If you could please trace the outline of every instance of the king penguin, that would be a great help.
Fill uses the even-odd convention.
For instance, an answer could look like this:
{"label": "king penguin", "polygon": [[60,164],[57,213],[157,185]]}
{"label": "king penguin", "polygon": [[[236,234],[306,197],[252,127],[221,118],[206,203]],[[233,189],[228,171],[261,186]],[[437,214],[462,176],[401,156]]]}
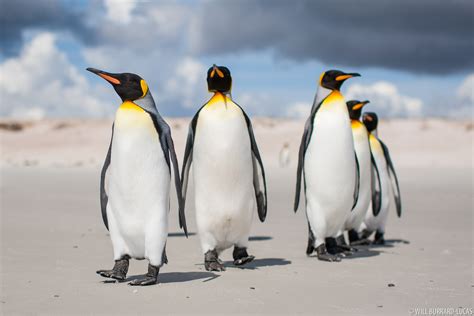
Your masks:
{"label": "king penguin", "polygon": [[[366,244],[366,240],[361,240],[358,235],[358,229],[363,221],[372,198],[375,207],[379,208],[380,206],[377,202],[379,200],[375,185],[372,185],[372,164],[373,158],[371,154],[369,142],[369,134],[365,126],[361,121],[361,114],[363,107],[370,102],[366,101],[351,100],[346,103],[351,121],[351,125],[354,144],[356,154],[359,164],[359,174],[360,180],[359,193],[357,202],[352,211],[349,213],[344,225],[344,229],[348,231],[349,241],[351,245],[357,245]],[[342,233],[338,238],[338,243],[346,244]]]}
{"label": "king penguin", "polygon": [[251,122],[242,108],[231,99],[232,78],[229,69],[225,67],[213,65],[207,72],[208,91],[214,94],[208,102],[200,108],[190,123],[183,163],[182,179],[183,195],[185,199],[191,164],[193,164],[193,177],[197,226],[203,252],[205,268],[209,271],[225,271],[224,265],[218,257],[222,251],[233,246],[234,265],[243,265],[255,259],[247,251],[250,229],[256,206],[260,221],[264,222],[267,212],[267,199],[265,173],[261,157],[255,139]]}
{"label": "king penguin", "polygon": [[374,244],[385,244],[384,235],[385,229],[390,203],[390,187],[393,194],[395,202],[398,217],[400,217],[402,211],[400,190],[397,176],[395,170],[388,148],[377,136],[377,132],[378,118],[376,114],[372,112],[366,112],[363,116],[363,122],[369,133],[369,139],[372,156],[374,174],[377,174],[378,181],[376,185],[379,197],[378,206],[374,208],[374,198],[359,229],[362,238],[368,238],[375,230]]}
{"label": "king penguin", "polygon": [[335,250],[330,248],[336,248],[336,244],[326,245],[326,239],[330,236],[333,240],[342,231],[345,220],[352,207],[356,204],[358,195],[358,170],[348,110],[344,98],[340,92],[340,88],[345,80],[361,75],[354,73],[347,73],[337,70],[331,70],[320,74],[319,85],[309,118],[307,120],[301,142],[299,153],[294,211],[298,209],[302,179],[304,183],[306,202],[306,213],[309,229],[309,237],[306,254],[310,255],[315,249],[319,260],[328,261],[340,261],[340,256],[335,254]]}
{"label": "king penguin", "polygon": [[184,202],[181,196],[181,185],[179,175],[179,170],[170,128],[158,112],[146,81],[136,74],[128,73],[111,73],[88,67],[87,70],[103,78],[111,84],[123,102],[116,112],[109,149],[101,172],[100,193],[102,217],[105,225],[109,231],[112,243],[115,263],[113,269],[96,271],[101,276],[121,281],[125,280],[129,265],[129,258],[149,260],[148,272],[144,277],[132,280],[129,285],[151,285],[157,282],[160,267],[167,262],[165,248],[168,232],[168,218],[170,198],[171,164],[173,168],[179,208],[179,221],[187,236],[184,208]]}

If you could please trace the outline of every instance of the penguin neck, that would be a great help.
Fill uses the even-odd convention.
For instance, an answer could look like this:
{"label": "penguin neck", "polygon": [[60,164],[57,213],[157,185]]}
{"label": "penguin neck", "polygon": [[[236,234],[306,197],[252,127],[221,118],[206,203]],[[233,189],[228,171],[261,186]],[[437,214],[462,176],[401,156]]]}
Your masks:
{"label": "penguin neck", "polygon": [[333,111],[337,111],[343,113],[345,112],[348,117],[348,113],[349,114],[343,97],[341,93],[337,90],[331,90],[331,91],[328,96],[324,99],[322,101],[321,105],[321,109],[323,109]]}
{"label": "penguin neck", "polygon": [[363,123],[358,120],[354,119],[351,119],[351,125],[353,129],[360,128],[362,126],[364,126]]}
{"label": "penguin neck", "polygon": [[319,86],[315,97],[314,104],[316,106],[317,106],[329,96],[333,91],[333,90],[325,88],[326,87],[320,86]]}
{"label": "penguin neck", "polygon": [[137,105],[141,108],[147,112],[151,113],[158,116],[159,114],[157,109],[153,98],[149,89],[144,97],[133,101],[133,103]]}
{"label": "penguin neck", "polygon": [[211,105],[217,103],[227,103],[228,101],[232,101],[232,100],[228,94],[226,94],[219,92],[215,92],[211,99],[208,101],[208,105]]}

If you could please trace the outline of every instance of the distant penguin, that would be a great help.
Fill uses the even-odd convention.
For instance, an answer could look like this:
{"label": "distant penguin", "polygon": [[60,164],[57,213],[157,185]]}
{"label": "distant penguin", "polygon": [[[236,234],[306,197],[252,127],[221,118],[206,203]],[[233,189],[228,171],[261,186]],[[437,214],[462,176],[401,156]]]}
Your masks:
{"label": "distant penguin", "polygon": [[167,262],[165,248],[168,232],[168,218],[170,197],[171,163],[173,168],[178,199],[180,225],[187,234],[183,200],[181,196],[181,187],[178,165],[170,129],[158,112],[146,81],[136,74],[128,73],[110,73],[92,68],[87,68],[87,70],[101,77],[110,83],[123,102],[117,110],[112,128],[112,137],[101,175],[100,192],[102,216],[105,226],[109,230],[114,252],[115,266],[110,270],[100,270],[96,272],[102,276],[122,281],[126,278],[130,258],[149,260],[148,273],[143,277],[131,281],[129,285],[151,285],[157,282],[160,267]]}
{"label": "distant penguin", "polygon": [[253,260],[255,256],[250,256],[247,251],[250,229],[256,206],[260,221],[264,222],[267,212],[267,199],[265,173],[261,157],[254,136],[251,121],[241,107],[234,102],[230,96],[232,79],[229,68],[213,65],[207,72],[208,91],[215,93],[210,100],[199,110],[191,121],[184,155],[182,177],[183,194],[185,198],[191,164],[193,164],[193,177],[195,197],[196,221],[204,257],[205,268],[209,271],[225,271],[224,265],[218,256],[225,249],[234,246],[233,255],[235,265],[243,265]]}
{"label": "distant penguin", "polygon": [[[358,230],[365,217],[369,205],[372,197],[374,200],[374,205],[379,208],[378,200],[378,191],[376,191],[376,187],[372,185],[372,159],[369,142],[369,134],[364,124],[360,121],[362,108],[370,101],[365,101],[351,100],[346,103],[351,121],[352,132],[355,150],[359,165],[360,182],[358,200],[351,213],[349,213],[344,225],[344,229],[348,231],[349,235],[349,241],[351,245],[356,245],[365,244],[367,240],[360,240],[357,229]],[[338,238],[339,243],[345,244],[344,236],[341,234]]]}
{"label": "distant penguin", "polygon": [[370,134],[369,138],[371,151],[373,156],[373,164],[374,172],[379,180],[375,183],[380,197],[378,202],[380,206],[375,208],[373,200],[369,207],[364,220],[359,229],[362,238],[367,238],[375,231],[375,235],[374,244],[385,244],[384,236],[389,207],[390,207],[390,186],[395,200],[397,215],[401,217],[401,199],[399,185],[396,173],[389,152],[388,148],[376,135],[378,122],[378,118],[376,114],[372,112],[366,112],[363,116],[363,122]]}
{"label": "distant penguin", "polygon": [[[298,208],[302,179],[304,183],[306,202],[306,212],[309,228],[309,238],[306,252],[309,256],[315,249],[319,259],[326,261],[340,261],[340,256],[334,253],[342,251],[337,247],[334,239],[342,229],[348,214],[357,201],[358,191],[358,170],[349,116],[345,100],[339,90],[345,80],[361,75],[354,73],[346,73],[336,70],[330,70],[321,75],[318,89],[309,118],[306,123],[300,147],[297,174],[296,192],[294,208],[295,212]],[[326,246],[326,240],[329,236],[334,242]]]}
{"label": "distant penguin", "polygon": [[279,163],[281,168],[284,168],[288,166],[290,162],[290,156],[289,143],[287,142],[285,142],[282,147],[279,154]]}

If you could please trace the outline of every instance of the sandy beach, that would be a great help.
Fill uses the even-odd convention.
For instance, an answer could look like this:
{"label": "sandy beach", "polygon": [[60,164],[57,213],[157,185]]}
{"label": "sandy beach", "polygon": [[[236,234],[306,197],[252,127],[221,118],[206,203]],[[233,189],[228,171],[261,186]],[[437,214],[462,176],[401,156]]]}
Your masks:
{"label": "sandy beach", "polygon": [[[403,214],[400,220],[391,209],[386,235],[387,245],[365,248],[339,263],[327,263],[306,256],[307,227],[303,207],[295,215],[292,210],[297,152],[304,122],[299,120],[255,118],[254,127],[267,172],[269,208],[266,223],[260,223],[255,215],[249,251],[257,259],[243,268],[235,268],[231,262],[231,251],[225,252],[221,258],[226,261],[227,272],[215,273],[205,271],[196,229],[191,193],[186,212],[191,235],[187,240],[178,228],[175,198],[171,198],[170,234],[167,245],[169,264],[162,267],[158,285],[138,288],[122,283],[108,283],[94,272],[113,265],[111,241],[101,219],[98,196],[100,168],[109,143],[111,120],[51,120],[20,123],[15,127],[9,120],[0,123],[1,281],[0,310],[3,315],[109,315],[214,314],[391,315],[414,315],[432,308],[472,309],[474,284],[473,219],[473,122],[436,119],[389,120],[380,122],[379,135],[389,147],[399,176],[403,202]],[[189,119],[169,119],[179,158],[182,158]],[[290,165],[282,169],[278,162],[279,152],[285,142],[290,144]],[[144,273],[148,263],[144,261],[131,261],[129,278]]]}

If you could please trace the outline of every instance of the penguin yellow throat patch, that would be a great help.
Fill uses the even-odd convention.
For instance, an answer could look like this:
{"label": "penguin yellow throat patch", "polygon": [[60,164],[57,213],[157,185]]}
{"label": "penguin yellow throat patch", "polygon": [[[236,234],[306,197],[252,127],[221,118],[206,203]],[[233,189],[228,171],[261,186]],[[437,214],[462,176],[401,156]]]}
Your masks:
{"label": "penguin yellow throat patch", "polygon": [[116,113],[115,120],[115,125],[118,129],[127,130],[135,130],[138,128],[144,128],[149,131],[154,133],[156,132],[153,123],[149,114],[144,110],[140,107],[134,103],[130,101],[125,101],[119,108]]}
{"label": "penguin yellow throat patch", "polygon": [[356,120],[351,120],[351,125],[352,129],[357,129],[361,127],[362,127],[363,124],[360,121]]}
{"label": "penguin yellow throat patch", "polygon": [[228,96],[223,94],[219,92],[216,92],[213,96],[208,102],[206,105],[207,106],[212,106],[213,104],[227,102],[231,102],[231,100]]}
{"label": "penguin yellow throat patch", "polygon": [[130,101],[124,101],[119,108],[119,111],[134,111],[145,112],[143,109],[134,103]]}
{"label": "penguin yellow throat patch", "polygon": [[333,90],[324,100],[322,106],[329,106],[333,103],[338,102],[343,102],[345,103],[344,99],[342,95],[339,91],[335,90]]}

